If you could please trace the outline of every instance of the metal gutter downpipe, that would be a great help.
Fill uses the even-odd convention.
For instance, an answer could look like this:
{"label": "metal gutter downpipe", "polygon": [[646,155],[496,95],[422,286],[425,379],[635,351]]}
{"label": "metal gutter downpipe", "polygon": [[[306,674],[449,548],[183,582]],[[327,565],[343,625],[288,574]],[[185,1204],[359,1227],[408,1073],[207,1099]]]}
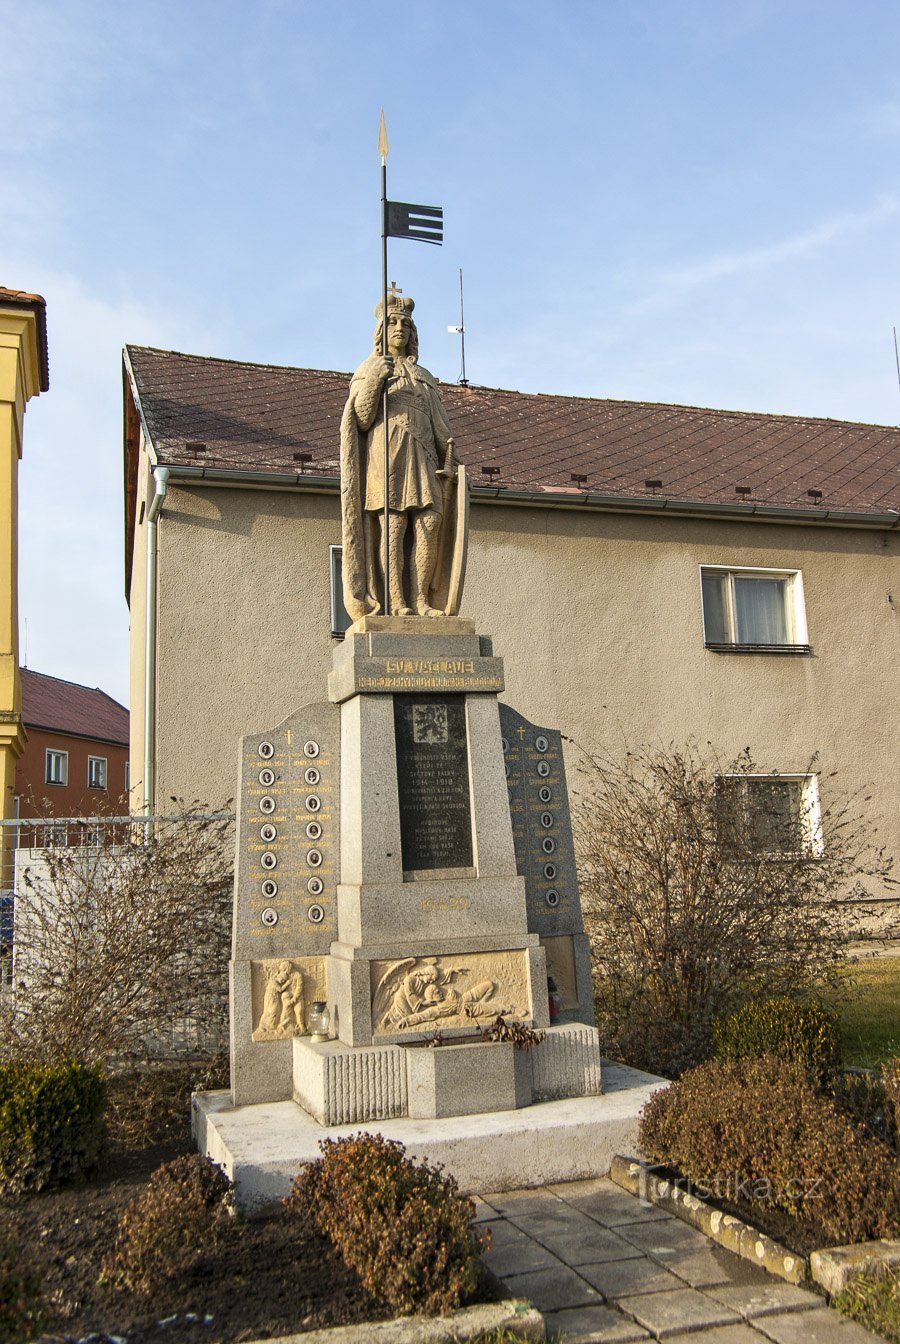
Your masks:
{"label": "metal gutter downpipe", "polygon": [[152,473],[155,489],[147,510],[146,595],[144,721],[143,808],[149,816],[154,811],[155,793],[157,614],[158,549],[157,540],[157,520],[166,496],[170,472],[168,467],[155,467]]}

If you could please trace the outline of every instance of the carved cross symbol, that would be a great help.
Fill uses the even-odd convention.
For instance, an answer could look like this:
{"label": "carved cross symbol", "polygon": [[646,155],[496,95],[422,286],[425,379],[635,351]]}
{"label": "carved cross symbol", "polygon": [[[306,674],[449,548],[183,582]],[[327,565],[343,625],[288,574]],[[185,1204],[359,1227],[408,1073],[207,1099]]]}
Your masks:
{"label": "carved cross symbol", "polygon": [[525,730],[524,726],[519,726],[518,730],[518,734],[521,741],[523,739],[525,734]]}
{"label": "carved cross symbol", "polygon": [[389,292],[389,297],[395,297],[402,294],[403,290],[397,287],[395,280],[392,280]]}

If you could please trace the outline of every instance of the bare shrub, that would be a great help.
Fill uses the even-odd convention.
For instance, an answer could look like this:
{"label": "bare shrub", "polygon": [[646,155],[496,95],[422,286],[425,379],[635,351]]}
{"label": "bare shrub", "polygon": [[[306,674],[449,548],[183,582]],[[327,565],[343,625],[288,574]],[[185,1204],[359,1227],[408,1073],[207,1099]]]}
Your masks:
{"label": "bare shrub", "polygon": [[830,983],[844,957],[855,919],[849,899],[860,890],[891,886],[891,859],[875,844],[861,808],[868,799],[840,800],[830,779],[820,814],[808,799],[761,778],[748,750],[729,763],[691,744],[683,749],[649,748],[628,754],[618,763],[587,755],[581,768],[583,783],[574,809],[582,903],[592,951],[598,1023],[607,1049],[634,1064],[672,1075],[708,1056],[712,1020],[754,997],[800,996],[822,982]]}
{"label": "bare shrub", "polygon": [[103,1262],[102,1275],[104,1280],[120,1288],[147,1294],[170,1278],[192,1267],[232,1227],[229,1213],[232,1183],[212,1161],[196,1152],[179,1157],[159,1167],[120,1217],[114,1244]]}
{"label": "bare shrub", "polygon": [[188,1050],[216,1044],[225,1034],[227,1015],[227,967],[230,939],[231,821],[208,818],[199,806],[180,807],[175,820],[101,831],[96,846],[46,848],[40,867],[26,868],[16,896],[13,983],[0,1004],[0,1049],[12,1057],[51,1060],[71,1057],[111,1065],[127,1059],[177,1052],[179,1034],[199,1021],[202,1037],[181,1042]]}
{"label": "bare shrub", "polygon": [[474,1203],[459,1194],[455,1178],[426,1162],[416,1162],[406,1156],[403,1145],[376,1134],[362,1134],[320,1143],[323,1156],[303,1167],[284,1203],[286,1210],[312,1220],[326,1234],[366,1287],[399,1311],[445,1315],[472,1297],[478,1282],[480,1250],[490,1245],[489,1232],[481,1233],[473,1227]]}

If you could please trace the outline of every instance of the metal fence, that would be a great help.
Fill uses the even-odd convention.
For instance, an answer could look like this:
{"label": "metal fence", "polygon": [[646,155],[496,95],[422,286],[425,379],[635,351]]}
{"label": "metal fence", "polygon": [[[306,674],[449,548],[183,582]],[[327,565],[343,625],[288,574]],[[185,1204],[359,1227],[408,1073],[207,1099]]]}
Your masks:
{"label": "metal fence", "polygon": [[[210,822],[234,822],[235,813],[157,814],[136,814],[120,816],[31,817],[0,820],[0,835],[12,833],[12,846],[18,853],[15,863],[14,886],[0,889],[0,1002],[13,993],[13,963],[16,888],[26,867],[41,862],[41,851],[65,848],[91,852],[113,851],[143,844],[163,831],[185,823]],[[225,1044],[227,989],[224,979],[221,993],[213,995],[208,1002],[199,1003],[191,1015],[174,1017],[165,1030],[165,1037],[146,1042],[150,1054],[165,1057],[214,1053]]]}
{"label": "metal fence", "polygon": [[98,848],[139,843],[149,834],[158,832],[159,828],[189,821],[234,821],[235,813],[193,814],[139,814],[121,816],[86,816],[0,819],[0,828],[13,835],[13,847],[21,849],[38,849],[64,847]]}

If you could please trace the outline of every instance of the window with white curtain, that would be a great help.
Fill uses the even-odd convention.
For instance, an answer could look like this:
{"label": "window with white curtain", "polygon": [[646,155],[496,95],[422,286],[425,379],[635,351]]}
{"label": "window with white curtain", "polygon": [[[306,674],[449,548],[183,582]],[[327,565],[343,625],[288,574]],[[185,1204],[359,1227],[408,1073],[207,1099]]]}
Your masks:
{"label": "window with white curtain", "polygon": [[705,645],[715,649],[742,648],[747,649],[808,651],[801,572],[764,569],[741,569],[719,566],[702,566],[701,571],[702,604]]}

